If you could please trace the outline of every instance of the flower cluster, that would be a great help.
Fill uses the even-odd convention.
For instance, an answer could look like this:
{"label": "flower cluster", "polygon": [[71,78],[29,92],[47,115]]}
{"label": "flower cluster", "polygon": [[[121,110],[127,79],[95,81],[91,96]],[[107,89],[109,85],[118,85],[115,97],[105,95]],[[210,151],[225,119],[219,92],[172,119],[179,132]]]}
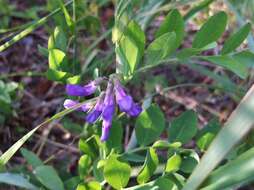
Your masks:
{"label": "flower cluster", "polygon": [[[116,104],[119,106],[120,111],[124,112],[128,115],[134,117],[138,116],[141,113],[142,109],[138,104],[134,102],[133,98],[128,94],[126,92],[124,88],[118,79],[114,78],[109,80],[107,85],[106,92],[102,91],[97,100],[95,104],[90,103],[86,103],[81,106],[79,110],[84,112],[88,112],[85,118],[87,122],[92,124],[101,119],[102,121],[102,130],[101,141],[105,141],[108,139],[113,118],[115,114]],[[73,96],[88,96],[94,93],[100,85],[103,80],[104,79],[100,78],[99,79],[89,82],[86,86],[68,84],[66,87],[66,91],[68,95]],[[64,103],[64,107],[68,109],[74,106],[80,102],[74,100],[66,99]]]}

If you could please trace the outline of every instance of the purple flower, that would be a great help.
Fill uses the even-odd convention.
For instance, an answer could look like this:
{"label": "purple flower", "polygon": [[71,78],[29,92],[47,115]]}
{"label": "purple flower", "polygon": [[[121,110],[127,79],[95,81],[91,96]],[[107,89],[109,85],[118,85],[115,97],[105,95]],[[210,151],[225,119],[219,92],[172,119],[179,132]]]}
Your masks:
{"label": "purple flower", "polygon": [[134,102],[133,101],[132,97],[129,95],[127,95],[124,89],[118,80],[115,80],[115,89],[116,101],[119,106],[120,110],[124,112],[128,112],[131,108]]}
{"label": "purple flower", "polygon": [[102,130],[101,141],[106,141],[108,139],[112,122],[114,116],[115,110],[115,103],[113,91],[113,85],[111,81],[109,81],[107,88],[105,97],[104,102],[104,107],[102,115],[103,122],[102,123]]}
{"label": "purple flower", "polygon": [[96,91],[98,85],[102,80],[103,79],[99,78],[95,80],[90,82],[86,85],[85,86],[69,84],[66,85],[66,91],[68,95],[73,96],[88,96],[92,94]]}
{"label": "purple flower", "polygon": [[126,112],[129,116],[136,117],[142,112],[142,108],[136,103],[134,102],[132,97],[126,93],[124,89],[118,80],[115,80],[115,91],[117,104],[118,104],[121,111]]}
{"label": "purple flower", "polygon": [[103,120],[112,121],[114,115],[115,109],[115,103],[113,91],[113,85],[111,81],[108,84],[104,101],[104,107],[102,115]]}
{"label": "purple flower", "polygon": [[64,108],[68,109],[74,106],[80,102],[69,99],[66,99],[64,102],[63,107],[64,105]]}
{"label": "purple flower", "polygon": [[102,112],[103,108],[104,96],[105,96],[103,92],[97,101],[96,104],[91,112],[86,116],[86,120],[87,122],[93,124],[91,123],[95,123],[95,122],[100,116]]}
{"label": "purple flower", "polygon": [[106,141],[109,137],[110,131],[111,125],[112,127],[112,122],[106,121],[108,120],[103,120],[102,127],[102,133],[100,138],[102,142],[103,140],[103,142]]}
{"label": "purple flower", "polygon": [[142,112],[142,108],[137,104],[135,102],[132,106],[132,107],[127,113],[129,116],[136,117]]}
{"label": "purple flower", "polygon": [[[68,109],[78,104],[79,102],[74,100],[68,99],[67,98],[64,102],[63,107],[64,105],[64,108]],[[80,111],[87,112],[92,106],[90,103],[85,103],[79,108],[77,109]]]}

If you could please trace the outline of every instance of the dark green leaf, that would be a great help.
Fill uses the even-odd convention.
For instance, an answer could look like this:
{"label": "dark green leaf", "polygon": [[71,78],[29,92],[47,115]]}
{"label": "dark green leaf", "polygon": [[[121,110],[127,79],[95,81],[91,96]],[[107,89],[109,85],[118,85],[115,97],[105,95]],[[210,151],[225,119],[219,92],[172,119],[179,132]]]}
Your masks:
{"label": "dark green leaf", "polygon": [[5,173],[0,173],[0,183],[4,183],[9,185],[13,185],[18,187],[27,189],[32,190],[38,190],[38,188],[29,182],[28,179],[24,178],[23,176],[19,174]]}
{"label": "dark green leaf", "polygon": [[163,114],[159,107],[155,105],[152,105],[146,110],[141,113],[137,119],[135,126],[135,129],[137,140],[139,144],[144,146],[149,144],[151,143],[158,138],[164,129],[165,127],[165,119]]}
{"label": "dark green leaf", "polygon": [[227,16],[225,12],[220,12],[215,15],[209,18],[209,19],[201,28],[197,33],[194,38],[193,44],[193,48],[201,48],[211,43],[216,41],[222,35],[225,30],[227,23]]}
{"label": "dark green leaf", "polygon": [[118,121],[113,121],[111,131],[110,129],[110,134],[108,140],[106,141],[106,145],[108,149],[109,150],[113,149],[113,148],[118,151],[120,152],[122,148],[123,129],[120,122]]}
{"label": "dark green leaf", "polygon": [[222,56],[209,56],[203,57],[201,58],[207,61],[211,62],[215,64],[223,67],[233,72],[243,79],[245,79],[248,75],[248,69],[247,65],[240,63],[236,60],[232,58],[229,56],[224,55]]}
{"label": "dark green leaf", "polygon": [[202,129],[198,132],[196,139],[196,143],[200,150],[203,151],[207,150],[208,147],[220,129],[221,128],[219,123],[217,119],[213,119]]}
{"label": "dark green leaf", "polygon": [[49,166],[38,166],[34,171],[34,173],[37,179],[46,187],[51,190],[64,190],[64,186],[62,181],[53,167]]}
{"label": "dark green leaf", "polygon": [[193,152],[189,154],[182,157],[182,161],[180,169],[182,171],[185,173],[191,173],[197,165],[199,162],[199,158],[197,153]]}
{"label": "dark green leaf", "polygon": [[175,32],[176,36],[176,41],[175,48],[177,48],[181,43],[183,39],[184,35],[184,21],[180,13],[177,9],[173,9],[166,17],[164,21],[162,23],[160,27],[156,33],[155,35],[156,37],[157,38],[166,33],[171,32]]}
{"label": "dark green leaf", "polygon": [[169,138],[170,142],[180,142],[183,144],[187,143],[188,142],[196,135],[197,131],[197,116],[195,112],[191,110],[190,110],[183,113],[175,119],[173,120],[169,129]]}
{"label": "dark green leaf", "polygon": [[248,23],[247,24],[243,26],[243,27],[239,29],[239,31],[234,34],[228,39],[226,40],[222,50],[221,49],[221,54],[227,54],[233,51],[239,46],[240,46],[243,41],[245,40],[249,33],[251,29],[251,25],[252,24]]}
{"label": "dark green leaf", "polygon": [[30,151],[24,148],[21,148],[21,153],[24,158],[25,158],[28,163],[29,164],[34,168],[38,167],[39,166],[43,165],[43,162],[39,159],[37,155]]}
{"label": "dark green leaf", "polygon": [[155,65],[163,59],[169,56],[176,48],[176,34],[173,32],[168,32],[170,33],[166,33],[157,38],[148,46],[146,54],[146,64],[150,65],[151,64]]}
{"label": "dark green leaf", "polygon": [[151,148],[147,151],[146,159],[144,164],[138,176],[137,175],[137,180],[139,184],[143,184],[147,182],[151,177],[155,171],[159,163],[158,157],[156,153],[155,149]]}
{"label": "dark green leaf", "polygon": [[238,53],[237,53],[233,55],[232,54],[232,58],[239,62],[240,63],[247,66],[249,68],[254,68],[254,54],[252,52],[248,51],[243,51]]}
{"label": "dark green leaf", "polygon": [[186,59],[192,56],[199,54],[203,51],[204,51],[215,48],[218,45],[216,44],[218,43],[214,42],[210,44],[209,44],[206,46],[202,48],[186,48],[182,50],[178,53],[177,54],[177,58],[180,59]]}

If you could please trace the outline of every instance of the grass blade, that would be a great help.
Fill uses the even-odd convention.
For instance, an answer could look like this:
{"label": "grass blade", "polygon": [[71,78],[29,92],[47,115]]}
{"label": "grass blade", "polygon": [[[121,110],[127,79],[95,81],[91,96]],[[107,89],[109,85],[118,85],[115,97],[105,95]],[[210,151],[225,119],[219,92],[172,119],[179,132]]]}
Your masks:
{"label": "grass blade", "polygon": [[231,115],[226,123],[214,140],[209,148],[202,158],[200,162],[197,166],[185,185],[183,190],[194,190],[198,188],[207,177],[210,173],[222,160],[231,149],[247,134],[254,124],[254,119],[253,121],[254,113],[254,84],[242,100],[238,106]]}
{"label": "grass blade", "polygon": [[[0,52],[2,52],[8,48],[12,45],[20,40],[32,32],[37,28],[42,25],[50,18],[56,14],[62,9],[60,8],[58,8],[46,16],[40,19],[16,35],[10,40],[6,42],[2,45],[0,47]],[[64,5],[66,6],[70,5],[73,1],[74,0],[70,0]]]}
{"label": "grass blade", "polygon": [[[83,102],[76,105],[69,109],[67,109],[63,111],[56,114],[42,123],[37,126],[25,135],[9,148],[5,153],[1,155],[0,160],[0,165],[5,165],[12,157],[25,142],[40,128],[48,124],[54,120],[59,119],[64,116],[72,112],[82,106],[85,102]],[[90,99],[89,102],[93,100],[95,99]]]}

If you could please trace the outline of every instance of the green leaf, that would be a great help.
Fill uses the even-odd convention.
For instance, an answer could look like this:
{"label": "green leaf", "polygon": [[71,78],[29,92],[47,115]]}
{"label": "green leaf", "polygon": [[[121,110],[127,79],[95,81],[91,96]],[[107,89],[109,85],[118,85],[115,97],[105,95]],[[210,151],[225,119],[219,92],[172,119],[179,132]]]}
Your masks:
{"label": "green leaf", "polygon": [[239,29],[240,30],[228,38],[225,42],[223,47],[221,51],[221,54],[227,54],[233,51],[239,46],[240,46],[243,41],[245,40],[249,33],[251,29],[251,25],[252,24],[248,23],[247,24],[243,26],[243,27]]}
{"label": "green leaf", "polygon": [[43,162],[39,159],[37,155],[30,151],[24,148],[21,148],[21,153],[24,158],[25,158],[29,165],[30,164],[33,168],[37,168],[35,167],[39,166],[43,165]]}
{"label": "green leaf", "polygon": [[[58,27],[55,28],[54,33],[53,39],[54,41],[53,43],[55,44],[51,45],[53,44],[49,45],[52,47],[53,46],[53,48],[58,49],[64,52],[66,52],[67,46],[67,42],[68,44],[67,38],[62,28],[58,26]],[[49,49],[51,49],[50,47]],[[50,39],[49,40],[50,42]]]}
{"label": "green leaf", "polygon": [[171,54],[176,48],[176,34],[173,32],[168,32],[170,33],[166,33],[157,38],[148,46],[146,54],[146,64],[150,65],[154,65],[156,64]]}
{"label": "green leaf", "polygon": [[197,33],[194,38],[193,45],[192,43],[193,48],[201,48],[211,43],[216,41],[222,35],[225,30],[227,23],[227,16],[225,12],[220,12],[215,15],[209,18],[209,19],[201,28]]}
{"label": "green leaf", "polygon": [[124,189],[125,190],[178,190],[177,186],[175,185],[173,181],[165,177],[160,177],[155,180],[148,183],[139,185]]}
{"label": "green leaf", "polygon": [[92,161],[91,157],[88,156],[88,155],[84,155],[80,157],[78,164],[79,176],[80,174],[81,179],[85,177],[88,173],[88,171],[92,163]]}
{"label": "green leaf", "polygon": [[155,142],[152,147],[158,149],[163,149],[167,148],[165,149],[172,148],[176,148],[174,149],[180,148],[182,144],[180,142],[170,143],[167,141],[163,140],[159,140]]}
{"label": "green leaf", "polygon": [[106,180],[110,185],[116,189],[120,189],[126,186],[128,183],[130,176],[131,172],[131,168],[128,163],[119,159],[118,155],[114,154],[112,154],[107,158],[106,163],[104,169],[104,176]]}
{"label": "green leaf", "polygon": [[64,186],[62,181],[53,167],[49,166],[38,166],[34,171],[34,173],[37,179],[46,187],[51,190],[64,190]]}
{"label": "green leaf", "polygon": [[62,68],[62,66],[66,60],[65,59],[66,57],[64,52],[58,49],[50,49],[49,52],[49,68],[55,70],[61,70]]}
{"label": "green leaf", "polygon": [[139,144],[144,146],[149,144],[151,143],[158,138],[164,129],[165,127],[165,119],[163,113],[158,106],[154,105],[151,105],[148,109],[142,112],[136,120],[135,129],[137,140]]}
{"label": "green leaf", "polygon": [[206,46],[202,48],[187,48],[183,49],[178,53],[177,54],[177,58],[180,59],[186,59],[192,56],[199,54],[203,51],[204,51],[215,48],[217,45],[217,43],[215,42],[211,42],[213,43],[209,44]]}
{"label": "green leaf", "polygon": [[194,152],[188,153],[190,154],[185,155],[182,157],[182,161],[181,165],[180,170],[185,173],[192,173],[192,172],[199,162],[199,157],[197,153],[193,151]]}
{"label": "green leaf", "polygon": [[96,181],[91,181],[87,183],[87,190],[101,190],[102,189],[100,183]]}
{"label": "green leaf", "polygon": [[119,121],[115,121],[115,119],[112,124],[112,128],[111,128],[109,137],[107,141],[106,140],[106,145],[108,149],[109,150],[113,149],[118,151],[120,152],[122,148],[123,129],[121,123]]}
{"label": "green leaf", "polygon": [[196,137],[196,143],[198,147],[201,151],[203,151],[207,150],[208,147],[220,129],[221,127],[217,119],[213,119],[203,128],[199,131]]}
{"label": "green leaf", "polygon": [[138,176],[137,175],[137,180],[139,184],[143,184],[147,182],[151,177],[155,171],[159,163],[158,157],[155,150],[156,149],[150,148],[149,149],[147,152],[146,159],[144,164]]}
{"label": "green leaf", "polygon": [[128,66],[124,66],[123,69],[128,69],[128,71],[123,71],[123,73],[128,73],[129,75],[133,74],[133,73],[137,67],[144,53],[145,43],[145,35],[141,28],[140,27],[135,21],[131,21],[126,28],[121,39],[119,44],[122,60],[124,64],[128,64]]}
{"label": "green leaf", "polygon": [[63,13],[64,13],[65,19],[66,22],[68,26],[71,30],[72,32],[74,28],[72,27],[74,27],[74,23],[71,16],[70,15],[66,7],[65,7],[63,2],[61,1],[63,0],[58,0],[59,3]]}
{"label": "green leaf", "polygon": [[229,56],[224,55],[222,56],[204,56],[201,58],[207,61],[211,62],[215,64],[223,67],[233,72],[239,76],[240,78],[245,79],[247,78],[248,74],[248,70],[247,65],[242,64],[238,62],[238,61],[234,59]]}
{"label": "green leaf", "polygon": [[175,49],[180,45],[183,39],[184,35],[184,21],[180,13],[177,9],[173,9],[173,10],[169,12],[165,19],[162,23],[155,35],[156,37],[157,38],[166,33],[171,32],[175,32],[176,36],[176,40]]}
{"label": "green leaf", "polygon": [[202,190],[213,190],[229,188],[239,184],[243,184],[246,182],[250,182],[254,180],[253,176],[254,168],[254,148],[251,148],[236,158],[235,160],[231,161],[215,170],[210,174],[205,182],[202,186],[203,186]]}
{"label": "green leaf", "polygon": [[38,190],[38,188],[29,182],[28,179],[24,178],[23,176],[19,174],[5,173],[0,173],[0,183],[4,183],[9,185],[13,185],[18,187],[27,189],[32,190]]}
{"label": "green leaf", "polygon": [[6,84],[2,81],[0,79],[0,100],[7,104],[10,104],[11,102],[11,98],[7,90],[6,89]]}
{"label": "green leaf", "polygon": [[195,112],[191,110],[189,110],[183,113],[175,119],[173,120],[169,129],[169,141],[172,142],[180,142],[183,144],[187,143],[188,142],[196,135],[197,131],[197,116]]}
{"label": "green leaf", "polygon": [[178,171],[181,165],[182,160],[180,155],[178,154],[174,154],[174,155],[170,157],[167,161],[165,171],[169,173]]}
{"label": "green leaf", "polygon": [[232,58],[239,62],[240,63],[247,66],[249,68],[254,68],[254,54],[252,52],[248,51],[243,51],[238,53],[237,53],[233,55],[232,54]]}

